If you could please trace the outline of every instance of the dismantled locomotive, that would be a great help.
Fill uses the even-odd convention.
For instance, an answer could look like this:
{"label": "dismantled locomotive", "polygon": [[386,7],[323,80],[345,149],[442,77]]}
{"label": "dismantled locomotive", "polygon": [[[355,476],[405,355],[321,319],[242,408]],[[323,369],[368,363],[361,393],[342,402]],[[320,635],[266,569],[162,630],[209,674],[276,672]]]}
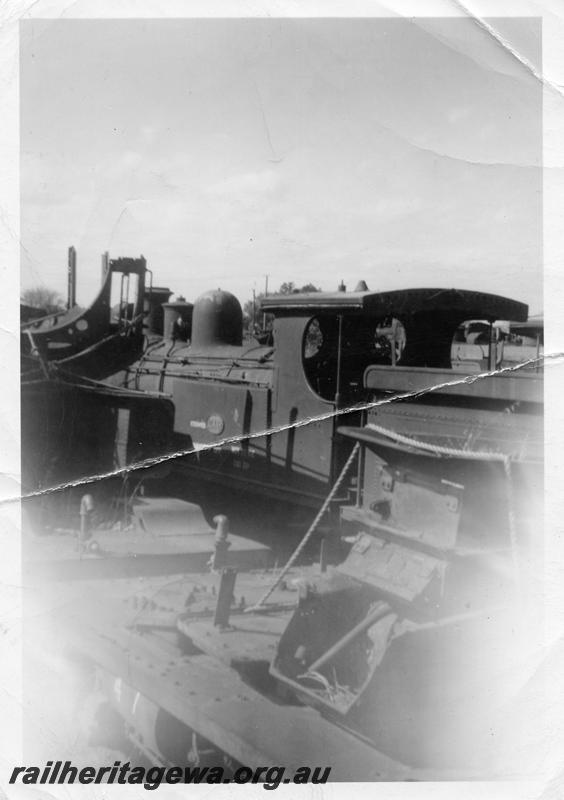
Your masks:
{"label": "dismantled locomotive", "polygon": [[[513,775],[521,765],[503,758],[513,744],[502,724],[515,688],[515,667],[537,621],[530,596],[541,550],[533,535],[542,521],[542,374],[534,369],[497,370],[493,334],[486,357],[452,366],[452,336],[465,320],[526,319],[527,309],[520,303],[481,293],[446,290],[415,290],[382,293],[360,292],[267,298],[264,308],[275,316],[271,343],[242,342],[242,310],[232,294],[210,291],[193,304],[164,304],[163,336],[150,332],[144,353],[109,378],[108,398],[123,393],[131,406],[116,401],[117,426],[126,424],[125,463],[143,451],[143,406],[133,402],[138,395],[167,405],[171,439],[166,453],[196,451],[176,459],[182,477],[215,484],[218,510],[226,510],[229,488],[320,510],[282,570],[255,570],[256,563],[231,554],[224,519],[219,519],[211,568],[180,577],[102,581],[80,592],[81,604],[62,604],[54,619],[59,639],[95,677],[100,702],[95,733],[100,736],[108,719],[150,763],[241,765],[283,764],[289,771],[305,763],[332,765],[331,780],[390,780]],[[41,618],[41,631],[31,630],[34,646],[52,635]],[[340,546],[340,558],[326,564],[329,539]],[[304,552],[318,554],[320,564],[303,566]]]}
{"label": "dismantled locomotive", "polygon": [[[89,469],[101,475],[157,456],[161,461],[174,454],[175,492],[204,503],[201,487],[212,487],[205,502],[211,515],[238,504],[242,493],[255,503],[280,504],[286,516],[289,508],[318,505],[349,454],[350,444],[334,436],[337,423],[359,424],[361,407],[375,387],[362,384],[366,368],[379,366],[377,390],[386,389],[392,374],[399,393],[434,382],[458,381],[500,367],[500,352],[495,339],[493,322],[500,319],[526,321],[528,308],[521,303],[478,292],[432,289],[406,290],[380,293],[365,291],[305,294],[264,298],[263,310],[274,318],[267,344],[244,338],[241,306],[233,295],[219,290],[206,293],[193,304],[182,301],[166,303],[171,291],[146,286],[146,264],[143,259],[106,259],[102,291],[89,310],[70,313],[53,327],[48,320],[24,324],[22,350],[25,363],[22,420],[26,454],[32,471],[62,482],[81,479],[78,451],[89,450]],[[478,318],[489,324],[489,345],[452,346],[463,321]],[[105,423],[93,428],[79,409],[98,406]],[[492,396],[485,400],[494,411],[508,407],[508,398]],[[221,507],[212,505],[217,486],[221,486]],[[520,370],[514,376],[524,386],[529,375]],[[26,485],[33,489],[39,479],[23,477]],[[112,311],[112,282],[119,291]],[[32,424],[47,417],[49,425]]]}
{"label": "dismantled locomotive", "polygon": [[[159,764],[285,765],[289,771],[303,763],[331,763],[333,780],[416,779],[499,775],[505,704],[512,699],[515,664],[523,654],[517,647],[530,632],[526,589],[531,577],[530,524],[539,525],[541,509],[535,503],[542,474],[542,425],[539,377],[531,375],[524,404],[512,413],[475,411],[493,396],[516,405],[522,382],[496,376],[445,388],[424,405],[401,402],[371,408],[361,426],[342,426],[337,433],[356,443],[315,521],[285,568],[280,571],[247,571],[230,557],[228,539],[219,532],[211,570],[184,577],[102,583],[81,594],[81,605],[64,604],[56,622],[70,648],[93,668],[101,701],[98,717],[108,720],[107,703],[120,715],[113,720],[146,760]],[[332,502],[338,506],[345,559],[337,565],[300,566],[299,556],[318,532],[318,525]],[[450,405],[455,390],[460,405]],[[511,775],[516,764],[502,765]],[[345,502],[342,490],[349,486],[349,499]]]}
{"label": "dismantled locomotive", "polygon": [[36,380],[48,378],[53,372],[48,368],[55,365],[58,376],[72,375],[96,379],[103,378],[141,355],[143,347],[143,319],[145,298],[152,293],[152,279],[147,286],[147,274],[152,277],[144,259],[123,258],[112,260],[105,254],[102,260],[102,285],[97,297],[86,310],[72,304],[66,312],[59,312],[22,322],[21,339],[22,378],[24,385]]}

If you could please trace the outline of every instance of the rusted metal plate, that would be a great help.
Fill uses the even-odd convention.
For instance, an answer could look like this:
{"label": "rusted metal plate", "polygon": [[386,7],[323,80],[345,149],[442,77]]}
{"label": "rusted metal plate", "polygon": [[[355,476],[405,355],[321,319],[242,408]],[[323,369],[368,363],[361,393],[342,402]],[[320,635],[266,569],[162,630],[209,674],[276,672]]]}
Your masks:
{"label": "rusted metal plate", "polygon": [[396,780],[410,777],[410,771],[324,719],[312,709],[280,705],[254,691],[234,672],[208,656],[197,656],[170,666],[171,657],[179,655],[173,648],[168,651],[161,642],[155,649],[147,641],[137,642],[134,649],[92,639],[99,664],[117,675],[127,675],[128,681],[142,693],[204,736],[239,762],[254,767],[266,764],[281,764],[288,769],[295,769],[305,763],[316,765],[332,765],[331,780]]}
{"label": "rusted metal plate", "polygon": [[[509,413],[442,406],[438,407],[423,403],[413,404],[393,404],[379,407],[369,412],[367,426],[361,427],[343,426],[338,429],[340,434],[380,447],[384,446],[388,449],[417,450],[417,443],[445,446],[464,451],[481,451],[502,453],[518,461],[540,462],[543,456],[544,436],[542,415]],[[393,437],[394,432],[414,441],[412,445],[396,442]],[[379,428],[391,431],[390,438]],[[428,451],[429,458],[441,455]]]}
{"label": "rusted metal plate", "polygon": [[225,629],[214,627],[209,619],[204,620],[181,617],[176,624],[179,630],[204,652],[215,657],[220,661],[230,666],[244,662],[270,662],[275,655],[277,643],[292,614],[292,609],[277,615],[233,615],[230,619],[230,626]]}
{"label": "rusted metal plate", "polygon": [[472,373],[466,374],[461,370],[409,367],[381,365],[374,365],[366,370],[364,378],[365,385],[368,389],[385,392],[412,392],[431,391],[435,395],[443,395],[473,397],[511,402],[543,403],[543,376],[532,372],[499,372],[492,376],[485,375],[478,378]]}
{"label": "rusted metal plate", "polygon": [[196,731],[238,762],[247,766],[282,765],[291,771],[305,764],[331,766],[331,781],[403,780],[417,777],[415,772],[386,756],[351,733],[331,723],[312,708],[281,704],[273,698],[260,694],[243,680],[236,672],[209,655],[182,655],[175,638],[166,634],[146,633],[142,636],[121,626],[119,621],[128,615],[119,604],[101,601],[97,606],[97,615],[91,619],[92,626],[85,626],[84,614],[66,607],[62,627],[67,643],[94,661],[99,668],[113,676],[125,676],[130,686]]}
{"label": "rusted metal plate", "polygon": [[[36,579],[55,580],[85,580],[133,577],[137,575],[174,575],[209,571],[209,563],[215,549],[215,536],[213,532],[191,535],[161,536],[153,537],[143,532],[96,531],[93,537],[98,546],[94,552],[79,553],[77,539],[72,535],[54,535],[35,538],[27,549],[28,553],[24,567],[25,571]],[[230,546],[226,555],[226,565],[247,570],[268,568],[273,563],[270,548],[245,538],[229,535]]]}
{"label": "rusted metal plate", "polygon": [[206,520],[202,512],[201,507],[194,503],[187,502],[178,498],[164,497],[143,497],[136,501],[132,510],[133,517],[151,537],[169,537],[179,535],[185,536],[212,532],[213,530]]}
{"label": "rusted metal plate", "polygon": [[443,565],[442,561],[425,553],[383,540],[367,534],[361,534],[344,563],[339,567],[339,571],[356,579],[365,582],[389,595],[411,602],[419,597],[430,588],[433,578],[437,578]]}

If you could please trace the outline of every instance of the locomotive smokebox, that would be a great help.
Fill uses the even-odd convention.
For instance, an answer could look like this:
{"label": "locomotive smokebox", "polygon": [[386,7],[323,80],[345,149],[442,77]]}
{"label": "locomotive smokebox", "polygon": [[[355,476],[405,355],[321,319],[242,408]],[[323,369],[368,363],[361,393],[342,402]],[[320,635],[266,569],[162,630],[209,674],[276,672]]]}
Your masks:
{"label": "locomotive smokebox", "polygon": [[212,290],[201,295],[195,302],[194,308],[192,344],[194,348],[206,348],[219,345],[230,346],[241,346],[242,342],[243,317],[241,305],[235,296],[228,292],[220,290]]}
{"label": "locomotive smokebox", "polygon": [[164,335],[166,339],[177,340],[186,342],[191,338],[192,326],[193,304],[186,302],[182,297],[176,301],[168,303],[163,303],[164,317]]}

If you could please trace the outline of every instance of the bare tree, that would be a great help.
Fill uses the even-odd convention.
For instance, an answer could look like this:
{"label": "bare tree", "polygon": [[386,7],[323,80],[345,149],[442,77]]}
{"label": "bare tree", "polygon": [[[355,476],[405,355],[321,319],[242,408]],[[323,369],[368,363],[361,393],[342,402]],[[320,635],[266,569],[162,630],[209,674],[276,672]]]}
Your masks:
{"label": "bare tree", "polygon": [[44,310],[46,314],[54,313],[63,311],[66,307],[64,302],[59,293],[47,287],[39,286],[26,289],[21,293],[21,302],[31,307]]}
{"label": "bare tree", "polygon": [[[251,327],[258,324],[259,328],[263,322],[263,315],[259,311],[261,301],[265,296],[264,292],[256,295],[254,305],[252,300],[246,301],[243,306],[243,311],[245,318]],[[279,294],[284,295],[301,293],[320,292],[320,288],[311,283],[306,284],[299,288],[292,282],[283,282],[278,290],[272,294]],[[254,310],[254,320],[253,317],[253,308]],[[266,315],[269,317],[272,315]]]}

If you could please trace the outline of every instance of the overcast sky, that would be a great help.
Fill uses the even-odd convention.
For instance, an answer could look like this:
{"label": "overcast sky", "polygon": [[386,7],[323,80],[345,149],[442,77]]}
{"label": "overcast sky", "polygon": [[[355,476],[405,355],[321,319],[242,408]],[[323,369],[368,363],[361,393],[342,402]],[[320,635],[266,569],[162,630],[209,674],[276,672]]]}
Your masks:
{"label": "overcast sky", "polygon": [[[351,290],[362,277],[373,290],[427,285],[472,288],[504,294],[529,303],[533,313],[542,309],[541,84],[527,68],[470,19],[408,21],[399,19],[343,20],[213,20],[25,21],[21,28],[21,88],[22,288],[42,284],[66,294],[66,252],[71,243],[78,250],[78,301],[87,304],[99,288],[101,253],[107,249],[112,257],[145,255],[155,280],[192,300],[207,288],[219,287],[235,292],[242,301],[263,288],[266,273],[272,290],[284,281],[313,282],[331,291],[342,278]],[[498,25],[532,64],[540,64],[540,24],[535,20],[504,20]]]}

